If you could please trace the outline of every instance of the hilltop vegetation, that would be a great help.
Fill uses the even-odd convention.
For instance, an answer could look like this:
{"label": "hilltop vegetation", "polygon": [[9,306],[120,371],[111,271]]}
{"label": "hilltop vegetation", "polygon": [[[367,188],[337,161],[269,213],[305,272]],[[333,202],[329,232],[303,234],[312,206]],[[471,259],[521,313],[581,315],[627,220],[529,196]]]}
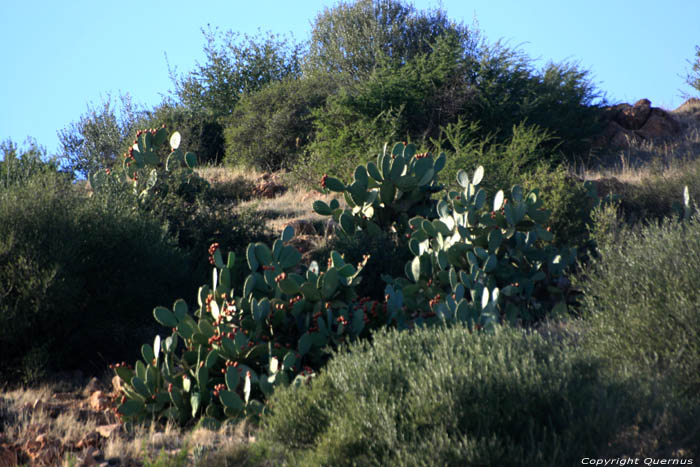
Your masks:
{"label": "hilltop vegetation", "polygon": [[[695,201],[700,198],[700,102],[691,99],[674,113],[652,108],[650,102],[611,106],[579,65],[553,62],[540,69],[522,51],[488,41],[477,28],[453,22],[442,9],[420,11],[398,0],[357,0],[325,9],[316,16],[309,41],[302,44],[271,33],[250,36],[205,30],[205,61],[184,75],[173,75],[174,93],[153,109],[140,109],[127,98],[93,107],[61,132],[62,153],[50,159],[35,141],[0,145],[0,366],[0,455],[21,462],[70,463],[115,457],[139,465],[452,465],[570,465],[585,457],[644,457],[690,459],[700,454],[700,358],[697,283],[700,273],[700,226]],[[48,389],[26,389],[49,383],[77,405],[85,382],[79,375],[100,377],[88,385],[88,415],[51,400]],[[674,131],[650,133],[649,116]],[[692,65],[687,81],[698,89],[698,63]],[[641,111],[645,121],[626,128],[617,122],[636,119]]]}

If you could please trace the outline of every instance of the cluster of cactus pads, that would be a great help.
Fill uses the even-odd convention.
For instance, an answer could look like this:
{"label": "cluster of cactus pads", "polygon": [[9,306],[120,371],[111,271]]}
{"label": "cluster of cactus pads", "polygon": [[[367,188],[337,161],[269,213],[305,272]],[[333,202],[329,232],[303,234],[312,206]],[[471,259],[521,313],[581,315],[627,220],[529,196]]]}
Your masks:
{"label": "cluster of cactus pads", "polygon": [[358,166],[355,171],[353,183],[346,185],[336,178],[325,175],[320,183],[325,191],[343,193],[347,205],[347,209],[342,209],[337,200],[331,201],[330,205],[320,200],[313,203],[313,210],[321,215],[332,216],[345,234],[352,235],[358,230],[366,230],[373,235],[382,230],[393,230],[400,233],[406,232],[408,219],[415,215],[429,216],[434,209],[433,194],[439,192],[444,188],[438,183],[438,173],[445,167],[446,157],[443,152],[435,159],[428,153],[419,154],[414,144],[397,143],[389,154],[386,146],[377,159],[377,163],[370,162],[365,166]]}
{"label": "cluster of cactus pads", "polygon": [[249,244],[245,254],[250,271],[240,291],[230,287],[236,255],[230,252],[225,263],[217,243],[208,250],[214,267],[211,286],[199,287],[198,306],[193,315],[184,300],[177,300],[172,309],[157,307],[154,311],[155,320],[172,331],[169,336],[142,347],[143,361],[138,361],[133,369],[123,366],[113,368],[123,382],[123,398],[117,412],[128,421],[149,418],[170,418],[182,423],[201,417],[209,424],[218,424],[221,420],[258,416],[264,408],[263,400],[279,385],[299,384],[312,377],[328,356],[328,351],[346,341],[360,336],[366,328],[380,324],[386,315],[385,305],[357,297],[354,288],[361,279],[359,275],[367,259],[356,265],[346,263],[338,252],[332,252],[323,272],[314,261],[307,267],[300,266],[301,255],[298,250],[287,243],[293,237],[294,229],[288,226],[270,248],[262,243]]}
{"label": "cluster of cactus pads", "polygon": [[[105,169],[89,174],[89,182],[94,191],[106,190],[110,184],[131,182],[134,191],[141,201],[147,201],[159,189],[163,189],[165,177],[179,177],[180,184],[187,184],[195,175],[193,170],[197,165],[197,156],[191,152],[184,152],[180,149],[181,135],[176,130],[168,140],[166,127],[162,127],[158,129],[146,129],[138,131],[132,147],[124,155],[121,171],[114,171]],[[171,149],[164,163],[159,153],[168,141]]]}
{"label": "cluster of cactus pads", "polygon": [[[437,176],[445,163],[445,155],[418,154],[415,145],[397,143],[389,154],[385,149],[376,162],[357,168],[351,185],[324,175],[322,188],[344,194],[347,207],[342,208],[336,199],[329,204],[316,200],[314,211],[334,218],[349,237],[360,231],[393,230],[415,256],[405,267],[406,278],[383,277],[388,284],[382,301],[358,297],[355,289],[368,257],[356,265],[347,263],[339,253],[332,251],[323,271],[316,262],[301,266],[302,254],[289,243],[295,232],[288,226],[270,248],[262,243],[249,244],[245,255],[249,273],[240,291],[231,288],[237,261],[234,253],[229,253],[225,263],[217,243],[208,250],[213,269],[212,284],[200,287],[197,297],[198,308],[192,313],[184,300],[177,300],[172,309],[156,307],[154,319],[170,330],[170,336],[142,346],[142,357],[133,368],[118,364],[114,369],[123,382],[123,396],[117,412],[125,419],[168,418],[183,424],[198,418],[213,426],[224,420],[258,416],[264,411],[264,402],[277,386],[307,382],[328,358],[330,351],[347,341],[368,335],[370,330],[384,325],[404,329],[436,323],[465,322],[473,332],[503,323],[528,323],[566,310],[570,292],[564,273],[577,257],[575,249],[555,249],[547,224],[549,212],[543,209],[538,189],[525,193],[519,185],[511,188],[509,197],[499,190],[491,200],[480,184],[485,172],[479,166],[471,176],[460,170],[457,179],[462,191],[451,191],[439,201],[432,196],[441,190]],[[155,161],[151,147],[164,137],[159,132],[141,134],[130,165],[141,167]],[[178,152],[176,135],[166,169],[179,162],[192,167],[191,157]],[[126,169],[131,178],[138,173]]]}
{"label": "cluster of cactus pads", "polygon": [[393,284],[403,293],[406,306],[416,314],[418,323],[424,320],[464,321],[477,328],[489,327],[507,320],[514,324],[538,320],[553,313],[566,313],[569,288],[563,272],[576,261],[576,249],[559,249],[550,244],[552,235],[546,226],[550,213],[543,209],[538,189],[525,193],[519,185],[512,186],[509,199],[501,189],[489,202],[485,189],[478,188],[485,171],[480,165],[470,179],[466,172],[460,170],[457,180],[463,191],[450,191],[446,198],[438,202],[435,218],[415,217],[408,222],[412,231],[408,245],[415,258],[406,265],[406,279],[396,279]]}

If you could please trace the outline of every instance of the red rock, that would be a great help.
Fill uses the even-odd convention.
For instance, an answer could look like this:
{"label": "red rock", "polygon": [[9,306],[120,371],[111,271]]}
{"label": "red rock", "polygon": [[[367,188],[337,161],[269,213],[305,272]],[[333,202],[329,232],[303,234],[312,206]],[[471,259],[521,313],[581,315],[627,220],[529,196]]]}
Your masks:
{"label": "red rock", "polygon": [[637,133],[645,139],[650,140],[667,138],[677,135],[680,131],[680,124],[667,112],[658,108],[653,108],[649,117],[645,124]]}

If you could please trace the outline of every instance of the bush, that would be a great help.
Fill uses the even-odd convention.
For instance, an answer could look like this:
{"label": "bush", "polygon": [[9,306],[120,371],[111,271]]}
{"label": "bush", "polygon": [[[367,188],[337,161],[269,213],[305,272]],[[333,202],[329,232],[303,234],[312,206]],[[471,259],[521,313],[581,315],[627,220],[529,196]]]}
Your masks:
{"label": "bush", "polygon": [[225,131],[226,145],[226,161],[228,165],[253,167],[265,171],[274,171],[291,168],[308,143],[313,139],[313,126],[311,115],[313,110],[323,105],[335,86],[328,77],[319,78],[288,79],[270,84],[258,92],[244,95],[235,110]]}
{"label": "bush", "polygon": [[373,344],[362,342],[353,345],[330,361],[326,369],[308,387],[280,389],[269,401],[271,414],[263,419],[262,440],[286,454],[291,464],[315,465],[573,465],[583,457],[605,452],[614,457],[620,447],[607,445],[619,430],[633,420],[636,403],[643,402],[626,382],[607,378],[598,361],[576,350],[566,341],[557,345],[537,335],[528,335],[513,329],[499,331],[495,335],[471,334],[464,325],[451,328],[423,329],[411,333],[375,332]]}
{"label": "bush", "polygon": [[313,23],[309,50],[305,64],[305,73],[333,73],[343,83],[364,80],[378,68],[387,64],[404,64],[416,57],[431,51],[439,40],[447,34],[455,37],[461,49],[468,51],[476,47],[479,39],[478,31],[471,31],[466,26],[450,21],[445,11],[439,8],[431,10],[418,11],[411,5],[398,0],[358,0],[350,2],[343,2],[318,14]]}
{"label": "bush", "polygon": [[556,165],[561,159],[561,154],[548,148],[547,144],[551,141],[552,137],[548,132],[536,126],[521,123],[512,127],[508,140],[500,141],[489,135],[480,137],[480,126],[474,123],[468,124],[460,119],[455,123],[442,128],[440,136],[431,142],[437,152],[447,148],[449,155],[441,178],[452,187],[456,187],[456,177],[459,170],[470,169],[482,164],[490,176],[483,184],[489,194],[493,194],[500,188],[506,189],[519,182],[531,171],[538,166]]}
{"label": "bush", "polygon": [[18,183],[22,183],[34,176],[44,173],[56,173],[58,170],[58,163],[56,158],[46,158],[46,149],[38,144],[35,140],[28,138],[23,148],[20,149],[13,141],[9,139],[0,143],[0,187],[8,188],[12,185]]}
{"label": "bush", "polygon": [[660,375],[681,393],[697,396],[700,392],[700,294],[697,284],[700,280],[700,220],[696,217],[686,223],[667,221],[660,225],[653,224],[638,230],[628,230],[617,236],[617,241],[604,242],[601,246],[600,258],[586,273],[586,280],[581,282],[584,310],[589,316],[590,330],[588,337],[590,347],[594,353],[613,362],[619,368]]}
{"label": "bush", "polygon": [[85,177],[91,172],[104,168],[112,167],[119,162],[121,154],[127,150],[135,132],[137,122],[145,113],[133,104],[129,95],[120,96],[121,106],[113,105],[110,95],[102,102],[101,106],[95,107],[88,105],[86,113],[82,115],[78,121],[72,123],[58,133],[60,144],[61,157],[68,170],[73,173],[78,173]]}
{"label": "bush", "polygon": [[231,31],[222,34],[216,29],[202,30],[206,41],[204,49],[207,60],[205,64],[197,64],[194,70],[182,76],[170,73],[178,99],[186,108],[205,113],[217,119],[231,115],[239,100],[244,94],[258,91],[268,84],[289,77],[299,76],[302,46],[292,41],[269,32],[264,34],[259,33],[254,36],[244,35]]}
{"label": "bush", "polygon": [[592,224],[591,213],[594,206],[595,200],[590,197],[584,183],[573,178],[563,166],[551,169],[545,165],[539,165],[534,171],[521,175],[523,187],[528,191],[539,187],[544,209],[550,210],[551,214],[549,221],[554,238],[553,243],[558,246],[568,245],[577,248],[580,254],[590,248],[589,235],[589,230]]}
{"label": "bush", "polygon": [[564,155],[570,158],[587,151],[592,137],[602,130],[601,113],[595,101],[598,97],[585,72],[569,64],[551,64],[541,70],[534,69],[529,58],[520,52],[498,44],[467,52],[456,37],[446,34],[437,39],[432,50],[399,64],[392,63],[379,66],[364,80],[346,86],[336,95],[329,98],[326,106],[315,113],[316,136],[310,147],[312,162],[320,167],[316,172],[347,177],[352,166],[362,162],[362,156],[368,150],[378,150],[388,138],[414,142],[417,146],[442,145],[438,150],[461,153],[465,141],[443,140],[444,129],[451,125],[460,125],[469,132],[469,139],[477,142],[468,148],[472,152],[529,151],[536,145],[538,155],[552,163],[560,162]]}
{"label": "bush", "polygon": [[22,184],[0,191],[0,344],[3,349],[0,370],[6,381],[42,376],[36,366],[44,366],[47,371],[80,368],[93,372],[100,371],[107,362],[134,355],[132,342],[152,329],[150,309],[166,297],[174,298],[187,275],[186,258],[164,235],[160,223],[124,204],[104,203],[96,198],[86,199],[72,186],[55,175],[35,176]]}

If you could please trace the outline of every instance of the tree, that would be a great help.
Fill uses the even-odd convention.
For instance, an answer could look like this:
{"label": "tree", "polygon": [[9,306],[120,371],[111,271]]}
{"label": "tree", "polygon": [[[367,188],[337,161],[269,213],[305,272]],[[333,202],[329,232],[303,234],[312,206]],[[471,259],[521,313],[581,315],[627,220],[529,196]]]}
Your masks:
{"label": "tree", "polygon": [[244,35],[231,31],[223,34],[211,29],[202,30],[206,40],[204,48],[207,61],[203,64],[197,64],[195,70],[183,76],[178,76],[172,71],[171,76],[175,86],[175,92],[182,104],[196,111],[204,110],[216,118],[230,115],[243,94],[258,91],[268,84],[289,77],[300,76],[300,58],[302,54],[302,46],[272,33],[258,34],[254,36]]}
{"label": "tree", "polygon": [[686,80],[689,85],[695,89],[700,92],[700,46],[696,46],[695,61],[693,62],[689,62],[692,66],[691,70],[688,74]]}
{"label": "tree", "polygon": [[127,149],[135,131],[137,120],[144,115],[144,111],[136,108],[129,95],[120,96],[121,107],[113,105],[111,96],[107,96],[100,106],[94,107],[88,104],[86,113],[82,115],[78,121],[71,124],[58,132],[61,152],[60,156],[68,170],[86,176],[91,172],[102,168],[111,167],[118,161],[118,157]]}
{"label": "tree", "polygon": [[328,96],[334,91],[335,85],[332,79],[316,77],[314,78],[288,79],[271,84],[261,91],[244,96],[235,110],[230,125],[225,129],[226,147],[226,162],[232,165],[243,165],[269,171],[290,168],[304,151],[307,145],[313,138],[313,111],[324,105]]}
{"label": "tree", "polygon": [[46,148],[38,144],[34,138],[27,138],[22,148],[20,147],[10,139],[0,142],[0,187],[6,187],[29,179],[34,175],[39,173],[54,172],[58,172],[58,162],[53,158],[47,158]]}
{"label": "tree", "polygon": [[388,63],[403,65],[419,55],[429,53],[438,38],[450,30],[456,34],[465,53],[473,53],[479,43],[478,32],[469,30],[466,26],[456,24],[448,19],[445,11],[440,9],[417,11],[413,6],[405,4],[398,0],[358,0],[353,3],[343,2],[332,8],[327,8],[317,16],[312,31],[309,53],[305,65],[307,72],[321,72],[341,74],[350,81],[357,81],[368,77],[375,69]]}

